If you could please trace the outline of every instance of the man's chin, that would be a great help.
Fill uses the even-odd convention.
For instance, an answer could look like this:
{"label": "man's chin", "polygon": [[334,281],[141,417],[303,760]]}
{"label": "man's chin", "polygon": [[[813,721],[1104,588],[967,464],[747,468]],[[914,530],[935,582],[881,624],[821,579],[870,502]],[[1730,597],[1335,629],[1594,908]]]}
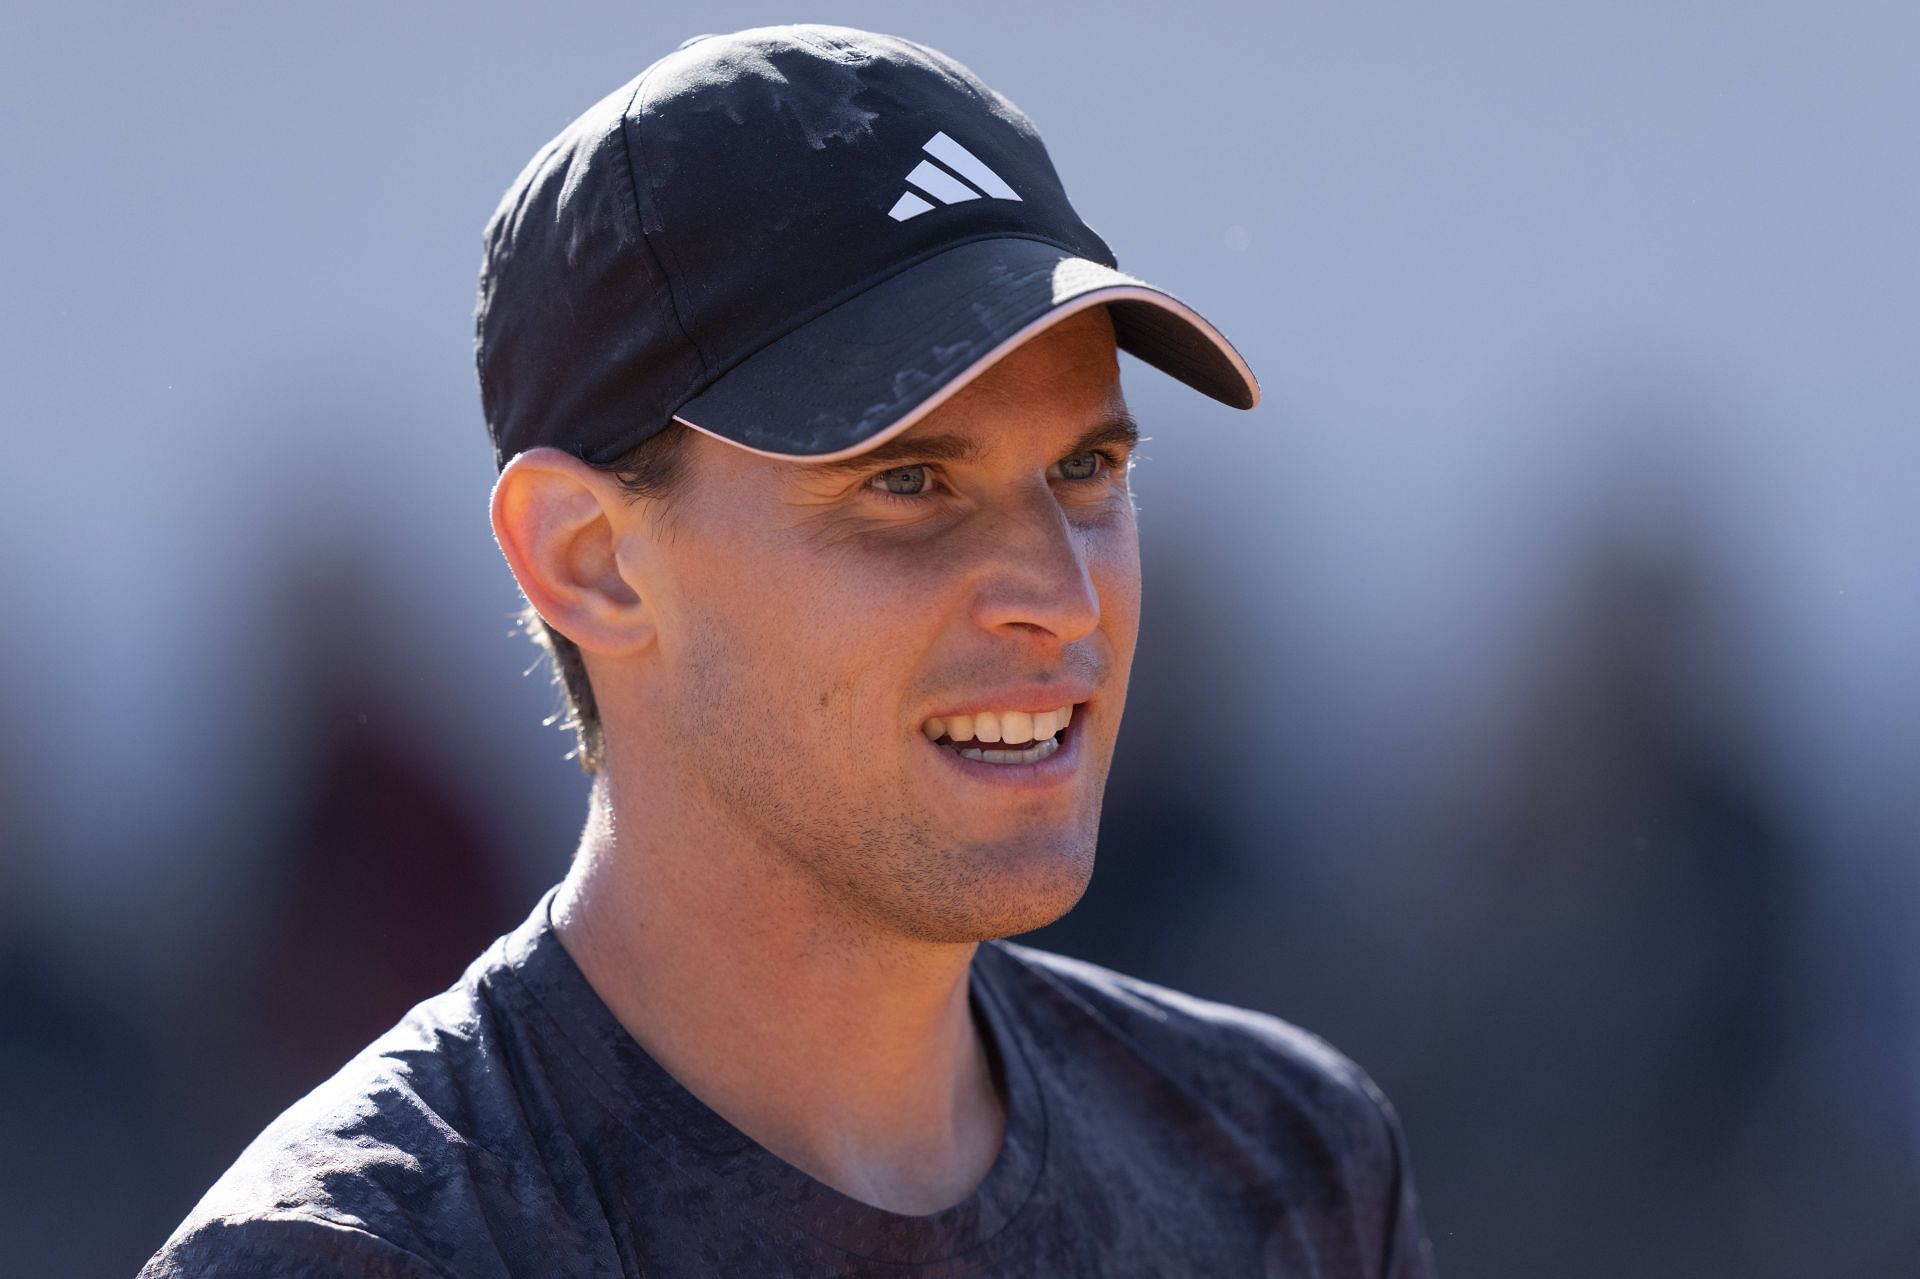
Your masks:
{"label": "man's chin", "polygon": [[1094,863],[1094,840],[1087,838],[1040,844],[1022,840],[970,848],[966,875],[941,878],[940,890],[926,893],[915,903],[919,935],[931,941],[975,942],[1027,933],[1057,921],[1077,904],[1089,885]]}

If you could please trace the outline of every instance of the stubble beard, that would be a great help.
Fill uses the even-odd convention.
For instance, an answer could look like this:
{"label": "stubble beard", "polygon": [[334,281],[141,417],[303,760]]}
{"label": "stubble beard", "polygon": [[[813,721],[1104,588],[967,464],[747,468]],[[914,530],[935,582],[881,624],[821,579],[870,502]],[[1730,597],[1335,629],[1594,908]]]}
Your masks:
{"label": "stubble beard", "polygon": [[686,722],[758,724],[751,744],[740,734],[704,736],[691,746],[699,778],[731,823],[748,832],[759,855],[779,861],[770,871],[794,873],[805,893],[846,918],[850,929],[883,940],[929,943],[972,943],[1031,931],[1063,917],[1082,897],[1092,875],[1101,797],[1098,789],[1070,816],[990,840],[969,840],[941,826],[901,778],[885,791],[859,791],[856,775],[813,768],[810,744],[772,717],[751,712],[733,671],[701,662],[703,678],[695,679],[698,717]]}
{"label": "stubble beard", "polygon": [[[825,725],[848,721],[838,700],[852,695],[848,688],[831,690],[812,723],[765,712],[781,701],[740,678],[751,667],[729,642],[710,637],[689,653],[683,687],[686,724],[756,724],[752,733],[701,738],[690,767],[731,826],[749,834],[757,855],[776,860],[772,875],[800,882],[794,892],[846,919],[851,941],[862,933],[884,943],[975,943],[1044,927],[1072,909],[1091,882],[1103,787],[1097,784],[1070,814],[1022,829],[1012,819],[1004,836],[968,839],[942,822],[900,775],[885,787],[863,787],[859,771],[817,767]],[[1082,764],[1105,775],[1100,750]]]}
{"label": "stubble beard", "polygon": [[798,872],[823,900],[846,915],[851,925],[874,935],[927,943],[970,943],[1032,931],[1061,917],[1077,903],[1089,883],[1094,863],[1098,809],[1068,825],[990,841],[966,841],[932,824],[907,795],[894,802],[863,803],[856,797],[825,791],[819,778],[757,776],[748,786],[733,783],[749,780],[722,772],[718,789],[735,816],[760,833],[763,852]]}

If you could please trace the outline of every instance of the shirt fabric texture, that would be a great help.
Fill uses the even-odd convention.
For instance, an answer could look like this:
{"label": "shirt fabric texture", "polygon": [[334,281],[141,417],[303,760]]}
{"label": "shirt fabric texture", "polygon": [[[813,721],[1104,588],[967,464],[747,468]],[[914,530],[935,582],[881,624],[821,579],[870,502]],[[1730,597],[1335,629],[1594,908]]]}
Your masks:
{"label": "shirt fabric texture", "polygon": [[1434,1274],[1401,1131],[1390,1105],[1360,1069],[1320,1039],[1277,1018],[1195,998],[1091,965],[1000,940],[980,945],[970,971],[970,1002],[1008,1106],[1002,1148],[983,1182],[962,1202],[923,1217],[893,1213],[845,1196],[771,1154],[695,1097],[641,1049],[602,1002],[552,930],[549,889],[524,924],[494,942],[450,989],[424,1002],[261,1132],[141,1272],[141,1279],[246,1276],[256,1279],[504,1279],[508,1276],[1032,1276],[1263,1275],[1302,1279],[1425,1279]]}

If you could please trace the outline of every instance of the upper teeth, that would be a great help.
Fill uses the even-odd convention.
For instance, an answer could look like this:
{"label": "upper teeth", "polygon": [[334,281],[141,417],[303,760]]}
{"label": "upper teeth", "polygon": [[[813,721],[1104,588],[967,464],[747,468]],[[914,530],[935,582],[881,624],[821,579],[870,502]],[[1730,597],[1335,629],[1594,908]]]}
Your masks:
{"label": "upper teeth", "polygon": [[1036,713],[1015,710],[978,712],[973,714],[930,718],[923,724],[923,731],[930,740],[938,741],[943,737],[956,744],[971,742],[998,743],[1002,742],[1017,743],[1048,740],[1070,723],[1073,708],[1070,704],[1054,710]]}

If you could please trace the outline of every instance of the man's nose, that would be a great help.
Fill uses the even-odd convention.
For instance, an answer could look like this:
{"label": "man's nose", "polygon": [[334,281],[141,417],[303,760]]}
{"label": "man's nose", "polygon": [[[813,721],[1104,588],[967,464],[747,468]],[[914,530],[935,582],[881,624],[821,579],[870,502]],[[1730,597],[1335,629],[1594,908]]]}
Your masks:
{"label": "man's nose", "polygon": [[1083,533],[1076,532],[1050,487],[1043,486],[981,512],[979,583],[973,607],[975,622],[992,632],[1022,632],[1068,644],[1096,630],[1100,620],[1100,599],[1089,568]]}

